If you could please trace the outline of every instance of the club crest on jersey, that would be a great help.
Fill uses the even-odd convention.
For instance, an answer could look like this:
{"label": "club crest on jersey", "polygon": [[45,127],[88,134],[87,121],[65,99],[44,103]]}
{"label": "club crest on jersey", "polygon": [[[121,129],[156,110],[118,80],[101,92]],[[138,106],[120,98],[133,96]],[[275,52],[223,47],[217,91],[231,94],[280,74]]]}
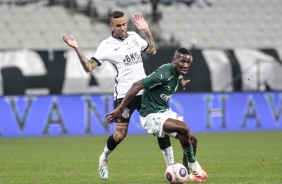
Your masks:
{"label": "club crest on jersey", "polygon": [[160,97],[166,101],[169,101],[171,97],[171,95],[161,94]]}
{"label": "club crest on jersey", "polygon": [[130,114],[129,111],[131,110],[127,108],[125,109],[124,110],[122,114],[122,117],[125,118],[129,118]]}
{"label": "club crest on jersey", "polygon": [[161,123],[161,118],[157,117],[159,118],[153,118],[153,122],[154,121],[156,125],[160,125]]}
{"label": "club crest on jersey", "polygon": [[138,47],[139,47],[139,45],[136,39],[134,39],[132,40],[135,46]]}

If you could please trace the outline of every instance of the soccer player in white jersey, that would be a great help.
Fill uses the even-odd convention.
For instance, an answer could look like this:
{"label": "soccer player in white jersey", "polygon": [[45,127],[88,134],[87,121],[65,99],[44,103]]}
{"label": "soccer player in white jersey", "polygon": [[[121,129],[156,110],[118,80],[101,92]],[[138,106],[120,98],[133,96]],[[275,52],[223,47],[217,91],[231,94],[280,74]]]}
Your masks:
{"label": "soccer player in white jersey", "polygon": [[171,136],[179,139],[181,145],[183,149],[183,165],[185,165],[189,174],[188,181],[195,182],[202,182],[207,177],[207,173],[202,169],[195,157],[193,151],[193,146],[190,137],[191,132],[187,124],[183,121],[183,117],[172,111],[169,107],[169,101],[173,93],[175,93],[179,85],[184,86],[190,81],[182,79],[187,73],[192,61],[192,57],[189,51],[183,47],[176,50],[173,58],[172,63],[162,65],[155,72],[133,84],[118,107],[112,112],[107,114],[107,122],[110,123],[119,119],[126,108],[128,103],[138,94],[140,90],[144,90],[142,98],[140,113],[141,126],[149,133],[159,137]]}
{"label": "soccer player in white jersey", "polygon": [[[115,67],[117,71],[117,75],[115,79],[114,94],[114,107],[116,108],[122,101],[126,93],[134,82],[138,81],[146,76],[144,71],[143,62],[141,56],[141,51],[150,54],[155,54],[156,50],[153,38],[148,26],[148,25],[141,14],[136,14],[133,16],[133,20],[138,30],[142,30],[145,35],[145,39],[141,38],[136,32],[131,32],[127,31],[127,20],[123,12],[119,11],[113,11],[110,16],[110,26],[112,30],[112,33],[110,37],[102,41],[91,59],[87,59],[80,49],[76,40],[72,34],[70,41],[64,34],[62,37],[65,42],[76,51],[82,65],[86,72],[91,72],[96,66],[100,66],[105,61],[110,61]],[[141,106],[141,99],[143,91],[141,89],[123,111],[123,115],[119,122],[115,122],[115,127],[113,135],[109,136],[104,149],[99,159],[99,174],[102,179],[108,179],[108,156],[127,135],[129,121],[131,115],[135,109],[139,110]],[[169,136],[165,136],[164,138],[158,138],[159,146],[165,159],[166,165],[170,165],[175,162]]]}

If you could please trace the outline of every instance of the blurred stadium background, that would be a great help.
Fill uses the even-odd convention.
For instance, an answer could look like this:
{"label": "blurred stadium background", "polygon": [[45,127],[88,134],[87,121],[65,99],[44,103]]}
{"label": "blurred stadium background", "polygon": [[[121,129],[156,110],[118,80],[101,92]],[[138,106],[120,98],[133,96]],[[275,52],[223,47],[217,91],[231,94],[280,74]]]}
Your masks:
{"label": "blurred stadium background", "polygon": [[[190,124],[195,130],[204,131],[211,131],[213,126],[217,126],[213,131],[224,131],[227,126],[232,130],[238,130],[242,127],[247,127],[248,120],[252,126],[249,130],[276,129],[281,129],[282,100],[282,60],[282,4],[280,0],[129,0],[0,0],[0,71],[0,101],[7,116],[3,116],[0,130],[3,136],[34,135],[39,135],[58,125],[57,133],[66,133],[72,121],[81,122],[81,126],[75,134],[92,133],[92,129],[101,134],[108,133],[112,130],[104,123],[104,114],[112,109],[112,96],[115,73],[115,68],[109,63],[105,63],[90,74],[84,72],[74,51],[63,42],[61,38],[63,34],[68,36],[74,35],[86,56],[90,58],[101,41],[109,36],[111,32],[109,25],[109,13],[114,10],[123,10],[128,18],[128,30],[138,31],[130,18],[137,12],[142,13],[149,24],[157,45],[158,53],[153,56],[143,55],[145,68],[147,75],[163,63],[170,62],[175,49],[179,47],[185,47],[191,50],[194,60],[190,70],[185,78],[192,79],[185,91],[179,89],[175,97],[170,101],[180,114],[187,114],[187,119],[191,118],[189,114],[194,114],[194,124]],[[27,129],[35,122],[40,124],[36,132]],[[133,120],[137,129],[142,132],[137,115]],[[233,118],[232,112],[238,113],[239,119]],[[228,123],[238,126],[232,128]],[[77,108],[68,105],[74,103]],[[129,132],[136,133],[135,129]],[[15,129],[19,125],[20,130]]]}
{"label": "blurred stadium background", "polygon": [[[186,47],[232,49],[240,47],[244,47],[256,49],[275,48],[282,48],[282,42],[281,24],[282,20],[281,15],[282,5],[279,0],[236,0],[232,1],[220,0],[118,0],[9,0],[0,0],[1,24],[1,48],[2,50],[23,48],[41,50],[53,49],[58,50],[67,49],[67,47],[61,40],[60,35],[64,33],[68,35],[72,34],[76,36],[82,48],[92,48],[97,46],[103,39],[108,37],[110,30],[108,25],[109,13],[113,10],[119,9],[124,11],[129,18],[136,12],[141,12],[149,22],[159,47],[177,45]],[[129,20],[129,30],[136,30],[134,25]]]}

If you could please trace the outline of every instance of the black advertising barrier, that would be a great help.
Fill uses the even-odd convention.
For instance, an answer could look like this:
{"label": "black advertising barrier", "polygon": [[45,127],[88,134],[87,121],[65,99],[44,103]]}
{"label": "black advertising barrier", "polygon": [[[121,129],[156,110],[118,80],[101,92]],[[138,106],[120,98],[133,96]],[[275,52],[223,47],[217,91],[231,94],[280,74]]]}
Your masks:
{"label": "black advertising barrier", "polygon": [[[59,94],[80,94],[89,93],[93,94],[112,93],[113,89],[115,73],[115,68],[110,64],[104,64],[99,68],[95,69],[91,74],[84,72],[74,51],[70,50],[66,51],[52,51],[18,50],[14,51],[0,51],[0,95],[21,95],[34,94],[38,95]],[[239,48],[233,50],[211,49],[191,49],[193,60],[191,67],[185,79],[190,79],[191,81],[188,85],[185,91],[179,89],[178,92],[223,92],[246,91],[282,91],[282,68],[281,57],[282,49],[264,49],[260,50],[254,49],[243,49]],[[149,74],[162,64],[171,62],[174,52],[176,48],[160,48],[155,56],[143,54],[143,58],[146,74]],[[95,50],[87,50],[88,56],[91,57]]]}
{"label": "black advertising barrier", "polygon": [[[21,58],[17,59],[17,55],[22,55],[17,52],[10,54],[16,58],[11,57],[11,62],[22,62],[26,61],[23,67],[30,68],[31,74],[27,76],[24,73],[24,69],[17,66],[16,65],[12,66],[1,66],[1,72],[3,83],[2,90],[3,88],[3,95],[24,95],[27,88],[28,89],[40,89],[44,88],[48,89],[48,94],[61,94],[63,82],[64,82],[65,71],[66,65],[66,60],[64,56],[65,51],[55,51],[51,53],[48,51],[35,51],[41,59],[36,60],[26,57]],[[35,63],[41,63],[44,68],[46,72],[42,72],[42,75],[36,71],[39,68],[34,66]],[[21,52],[26,52],[25,50]],[[34,74],[31,73],[34,72]]]}

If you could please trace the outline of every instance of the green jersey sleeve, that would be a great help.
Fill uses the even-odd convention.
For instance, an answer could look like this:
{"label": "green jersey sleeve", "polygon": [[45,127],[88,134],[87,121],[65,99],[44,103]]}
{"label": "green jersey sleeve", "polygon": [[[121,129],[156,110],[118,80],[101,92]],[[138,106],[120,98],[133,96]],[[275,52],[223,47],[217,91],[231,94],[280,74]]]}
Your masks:
{"label": "green jersey sleeve", "polygon": [[143,79],[142,82],[144,86],[144,88],[149,89],[153,88],[157,86],[161,86],[165,84],[170,76],[171,76],[171,72],[172,64],[166,64],[164,65],[163,65],[156,70],[154,72]]}

